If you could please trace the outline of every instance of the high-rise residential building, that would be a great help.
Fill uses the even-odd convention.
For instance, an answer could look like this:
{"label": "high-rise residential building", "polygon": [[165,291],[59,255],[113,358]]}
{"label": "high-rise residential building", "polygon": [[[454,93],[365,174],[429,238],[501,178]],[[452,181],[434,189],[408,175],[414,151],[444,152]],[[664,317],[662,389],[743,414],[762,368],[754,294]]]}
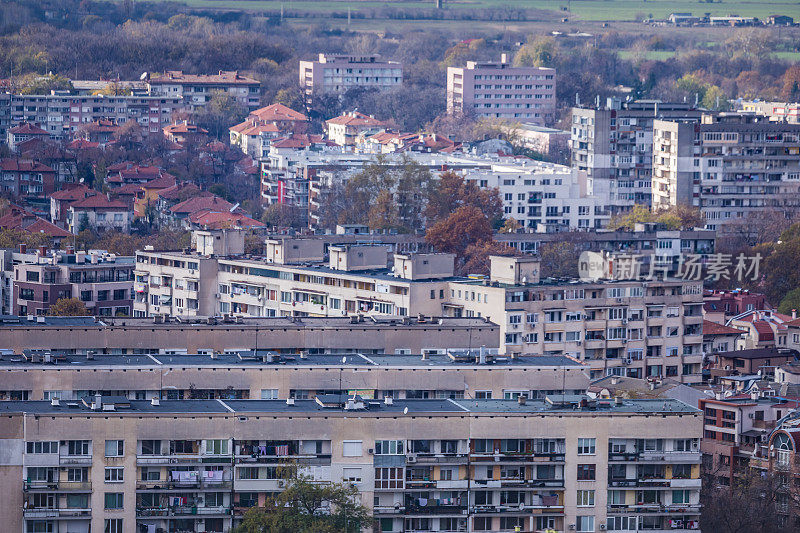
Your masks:
{"label": "high-rise residential building", "polygon": [[342,54],[330,54],[320,53],[317,61],[299,61],[299,81],[309,103],[317,96],[329,94],[340,95],[354,88],[375,89],[382,90],[391,89],[401,86],[403,81],[403,64],[393,61],[383,61],[376,55],[357,56]]}
{"label": "high-rise residential building", "polygon": [[654,206],[687,205],[698,207],[706,219],[706,228],[714,230],[724,230],[726,223],[742,220],[756,213],[770,211],[779,212],[788,217],[800,213],[800,125],[769,121],[765,117],[735,113],[726,113],[715,116],[703,114],[702,121],[678,121],[658,120],[654,121],[653,176],[652,185]]}
{"label": "high-rise residential building", "polygon": [[575,107],[572,111],[571,130],[572,168],[586,172],[594,194],[608,198],[613,213],[626,211],[636,204],[651,206],[651,182],[653,154],[653,122],[658,119],[667,120],[680,119],[699,120],[701,112],[684,103],[668,103],[652,100],[642,100],[626,102],[610,97],[605,107]]}
{"label": "high-rise residential building", "polygon": [[227,532],[240,523],[244,514],[287,486],[281,471],[291,465],[314,481],[353,484],[383,532],[478,531],[627,531],[631,530],[682,531],[699,529],[701,479],[699,442],[704,426],[701,412],[673,399],[595,400],[582,395],[551,395],[542,400],[436,399],[419,400],[399,399],[372,400],[356,395],[327,394],[312,400],[133,400],[99,395],[70,400],[0,402],[5,427],[3,460],[0,466],[0,512],[8,531],[182,531]]}
{"label": "high-rise residential building", "polygon": [[785,122],[792,124],[796,124],[800,123],[800,103],[782,102],[754,101],[743,101],[739,103],[738,111],[766,116],[772,121]]}
{"label": "high-rise residential building", "polygon": [[508,61],[506,54],[502,54],[500,62],[486,62],[468,61],[466,67],[447,67],[447,109],[449,114],[466,114],[481,117],[508,119],[544,126],[555,123],[556,93],[556,72],[553,68],[535,67],[513,67]]}

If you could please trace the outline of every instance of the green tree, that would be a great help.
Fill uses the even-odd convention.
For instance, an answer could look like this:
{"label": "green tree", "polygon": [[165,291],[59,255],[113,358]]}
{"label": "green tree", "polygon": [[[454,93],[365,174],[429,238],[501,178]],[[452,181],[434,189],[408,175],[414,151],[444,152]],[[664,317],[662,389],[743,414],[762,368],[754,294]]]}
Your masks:
{"label": "green tree", "polygon": [[718,111],[724,111],[730,108],[729,100],[721,88],[715,85],[707,87],[701,103],[702,106],[708,109]]}
{"label": "green tree", "polygon": [[273,103],[284,105],[296,111],[305,112],[305,106],[304,95],[300,87],[293,87],[291,88],[283,88],[278,91],[273,99]]}
{"label": "green tree", "polygon": [[400,222],[400,218],[396,204],[390,191],[384,190],[379,193],[369,211],[368,221],[370,229],[378,229],[383,230],[396,229]]}
{"label": "green tree", "polygon": [[264,224],[281,228],[294,228],[299,229],[302,225],[297,209],[286,204],[278,203],[267,206],[262,215],[261,220]]}
{"label": "green tree", "polygon": [[778,307],[778,312],[789,315],[794,311],[800,310],[800,288],[796,288],[788,292],[784,298],[781,301]]}
{"label": "green tree", "polygon": [[235,533],[356,533],[373,526],[371,511],[361,503],[359,490],[354,485],[341,483],[318,483],[301,476],[287,478],[285,490],[267,499],[264,507],[252,508],[245,514],[241,525],[236,528]]}
{"label": "green tree", "polygon": [[764,278],[763,282],[764,292],[770,302],[774,304],[780,302],[792,291],[800,286],[800,271],[797,267],[797,260],[800,255],[800,239],[793,239],[788,241],[780,241],[774,247],[774,251],[765,259],[762,270]]}
{"label": "green tree", "polygon": [[87,316],[91,315],[83,302],[77,298],[60,298],[48,308],[48,315],[53,316]]}
{"label": "green tree", "polygon": [[552,66],[555,58],[556,50],[555,38],[548,36],[540,36],[522,46],[515,55],[513,60],[514,66],[532,66],[541,67]]}
{"label": "green tree", "polygon": [[229,127],[242,121],[247,115],[247,111],[234,97],[223,91],[215,91],[202,110],[197,113],[195,117],[195,122],[200,126],[204,128],[213,136],[217,138],[227,137]]}

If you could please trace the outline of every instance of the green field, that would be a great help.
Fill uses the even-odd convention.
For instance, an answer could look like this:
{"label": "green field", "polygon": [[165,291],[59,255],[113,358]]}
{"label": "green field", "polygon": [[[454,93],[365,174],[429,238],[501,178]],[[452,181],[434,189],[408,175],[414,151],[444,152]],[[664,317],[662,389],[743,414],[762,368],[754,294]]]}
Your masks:
{"label": "green field", "polygon": [[[544,0],[445,0],[445,7],[449,10],[461,10],[495,8],[529,9],[551,11],[554,16],[565,17],[587,21],[618,21],[633,20],[638,15],[652,15],[656,18],[666,18],[671,12],[689,12],[699,15],[709,12],[713,15],[727,15],[752,16],[764,18],[772,14],[785,14],[800,20],[800,3],[783,1],[728,1],[713,3],[701,3],[696,1],[638,0],[559,0],[555,2]],[[379,2],[371,0],[297,0],[182,0],[193,8],[226,9],[253,11],[279,11],[282,5],[285,10],[319,13],[346,12],[349,7],[354,15],[362,10],[387,7],[411,10],[423,8],[430,9],[434,7],[434,1],[400,0]],[[569,12],[561,11],[568,6]]]}

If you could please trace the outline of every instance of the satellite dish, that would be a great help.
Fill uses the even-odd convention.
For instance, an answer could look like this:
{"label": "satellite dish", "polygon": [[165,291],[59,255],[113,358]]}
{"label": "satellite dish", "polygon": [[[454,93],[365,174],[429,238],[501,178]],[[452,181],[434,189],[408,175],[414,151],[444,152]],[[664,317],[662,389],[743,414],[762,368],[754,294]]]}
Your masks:
{"label": "satellite dish", "polygon": [[347,360],[346,356],[345,355],[342,359],[342,363],[345,364],[346,364]]}
{"label": "satellite dish", "polygon": [[142,80],[143,80],[147,79],[148,75],[148,71],[147,73],[146,71],[141,74],[139,79]]}
{"label": "satellite dish", "polygon": [[403,414],[406,415],[408,414],[408,407],[404,407]]}

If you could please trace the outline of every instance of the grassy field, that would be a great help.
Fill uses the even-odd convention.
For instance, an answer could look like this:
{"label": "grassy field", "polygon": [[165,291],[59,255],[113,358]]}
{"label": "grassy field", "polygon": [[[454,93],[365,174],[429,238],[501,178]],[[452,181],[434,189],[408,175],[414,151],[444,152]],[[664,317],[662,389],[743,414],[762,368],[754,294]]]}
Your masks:
{"label": "grassy field", "polygon": [[[446,9],[457,10],[500,8],[534,9],[551,11],[559,15],[587,21],[618,21],[631,20],[640,15],[666,18],[671,12],[689,12],[699,15],[708,12],[714,15],[726,15],[753,16],[764,18],[772,14],[789,15],[800,21],[800,3],[774,0],[761,2],[740,0],[718,2],[713,4],[684,0],[671,1],[663,0],[554,0],[445,0]],[[253,11],[279,11],[282,5],[286,10],[321,13],[344,12],[349,8],[355,13],[361,10],[387,7],[411,10],[423,8],[430,9],[434,7],[434,1],[404,0],[377,1],[367,0],[182,0],[194,8],[227,9]],[[562,8],[569,8],[569,12],[563,12]]]}

